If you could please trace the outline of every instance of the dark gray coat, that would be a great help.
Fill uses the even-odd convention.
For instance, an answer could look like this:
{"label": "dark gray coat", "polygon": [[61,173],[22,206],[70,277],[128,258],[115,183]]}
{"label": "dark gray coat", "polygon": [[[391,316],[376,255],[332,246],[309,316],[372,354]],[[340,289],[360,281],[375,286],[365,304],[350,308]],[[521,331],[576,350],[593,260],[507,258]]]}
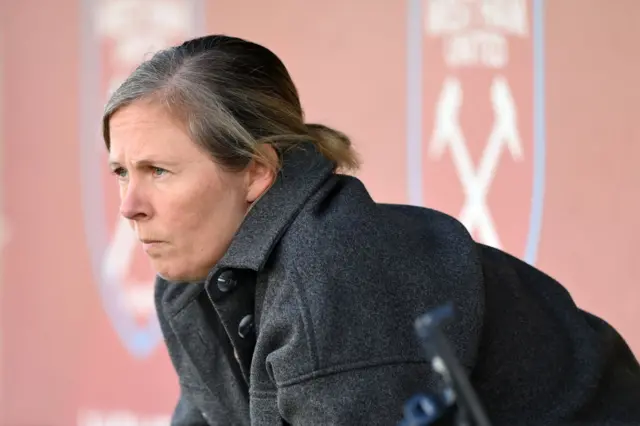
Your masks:
{"label": "dark gray coat", "polygon": [[171,425],[295,425],[304,426],[337,425],[395,425],[402,417],[402,404],[415,393],[428,391],[435,377],[414,334],[413,320],[428,310],[451,300],[462,315],[446,331],[495,425],[640,424],[640,367],[621,337],[603,321],[578,309],[565,289],[547,275],[504,253],[474,242],[459,221],[424,207],[376,204],[358,179],[332,173],[332,165],[311,148],[288,153],[283,170],[276,183],[249,213],[228,250],[204,283],[176,284],[157,279],[156,304],[168,351],[179,377],[181,394]]}

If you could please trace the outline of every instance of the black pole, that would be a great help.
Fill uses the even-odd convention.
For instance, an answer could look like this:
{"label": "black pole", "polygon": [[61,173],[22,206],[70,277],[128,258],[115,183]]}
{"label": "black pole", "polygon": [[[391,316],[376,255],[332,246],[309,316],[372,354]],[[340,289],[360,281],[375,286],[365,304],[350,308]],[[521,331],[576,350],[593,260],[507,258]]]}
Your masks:
{"label": "black pole", "polygon": [[[441,328],[442,323],[455,317],[455,311],[452,304],[447,304],[421,316],[415,322],[415,328],[435,371],[442,375],[446,383],[452,387],[455,393],[456,399],[460,412],[459,421],[471,420],[476,426],[492,426],[477,395],[474,390]],[[469,419],[463,419],[468,415]]]}

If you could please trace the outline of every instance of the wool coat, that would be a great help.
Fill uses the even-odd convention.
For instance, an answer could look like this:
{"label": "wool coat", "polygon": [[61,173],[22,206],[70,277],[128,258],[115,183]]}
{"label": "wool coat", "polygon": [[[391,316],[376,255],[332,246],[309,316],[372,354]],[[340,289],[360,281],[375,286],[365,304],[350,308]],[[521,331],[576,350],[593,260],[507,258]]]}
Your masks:
{"label": "wool coat", "polygon": [[402,419],[402,405],[414,394],[429,392],[439,383],[414,332],[414,320],[429,310],[449,302],[455,306],[459,316],[443,329],[494,425],[640,425],[640,365],[621,336],[603,320],[578,308],[565,288],[545,273],[502,251],[475,242],[458,220],[430,208],[375,203],[360,179],[335,173],[333,164],[310,145],[288,152],[275,183],[249,212],[222,259],[213,267],[205,282],[175,283],[157,277],[155,305],[170,357],[179,379],[180,396],[172,418],[172,426],[246,426],[395,425]]}

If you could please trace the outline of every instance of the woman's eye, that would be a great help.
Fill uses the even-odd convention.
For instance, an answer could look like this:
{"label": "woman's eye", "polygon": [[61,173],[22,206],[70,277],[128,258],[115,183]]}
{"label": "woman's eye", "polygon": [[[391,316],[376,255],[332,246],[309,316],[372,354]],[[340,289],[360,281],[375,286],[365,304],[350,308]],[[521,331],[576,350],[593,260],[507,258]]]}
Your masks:
{"label": "woman's eye", "polygon": [[112,172],[115,175],[120,179],[128,177],[127,176],[127,172],[124,168],[120,167],[113,169]]}
{"label": "woman's eye", "polygon": [[164,169],[158,167],[154,167],[153,166],[152,171],[155,177],[156,176],[161,176],[167,173],[168,172]]}

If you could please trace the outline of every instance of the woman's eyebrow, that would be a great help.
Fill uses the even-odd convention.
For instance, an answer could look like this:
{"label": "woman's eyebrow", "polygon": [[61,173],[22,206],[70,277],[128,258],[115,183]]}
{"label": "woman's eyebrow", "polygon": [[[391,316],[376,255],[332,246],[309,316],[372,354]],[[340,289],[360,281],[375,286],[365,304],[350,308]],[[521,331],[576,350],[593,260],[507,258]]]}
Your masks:
{"label": "woman's eyebrow", "polygon": [[[142,158],[137,160],[132,161],[132,162],[136,168],[140,168],[152,166],[174,166],[178,163],[176,161],[168,160],[162,160],[151,157],[146,158]],[[114,159],[109,159],[108,163],[110,167],[120,166],[121,164],[120,162]]]}

